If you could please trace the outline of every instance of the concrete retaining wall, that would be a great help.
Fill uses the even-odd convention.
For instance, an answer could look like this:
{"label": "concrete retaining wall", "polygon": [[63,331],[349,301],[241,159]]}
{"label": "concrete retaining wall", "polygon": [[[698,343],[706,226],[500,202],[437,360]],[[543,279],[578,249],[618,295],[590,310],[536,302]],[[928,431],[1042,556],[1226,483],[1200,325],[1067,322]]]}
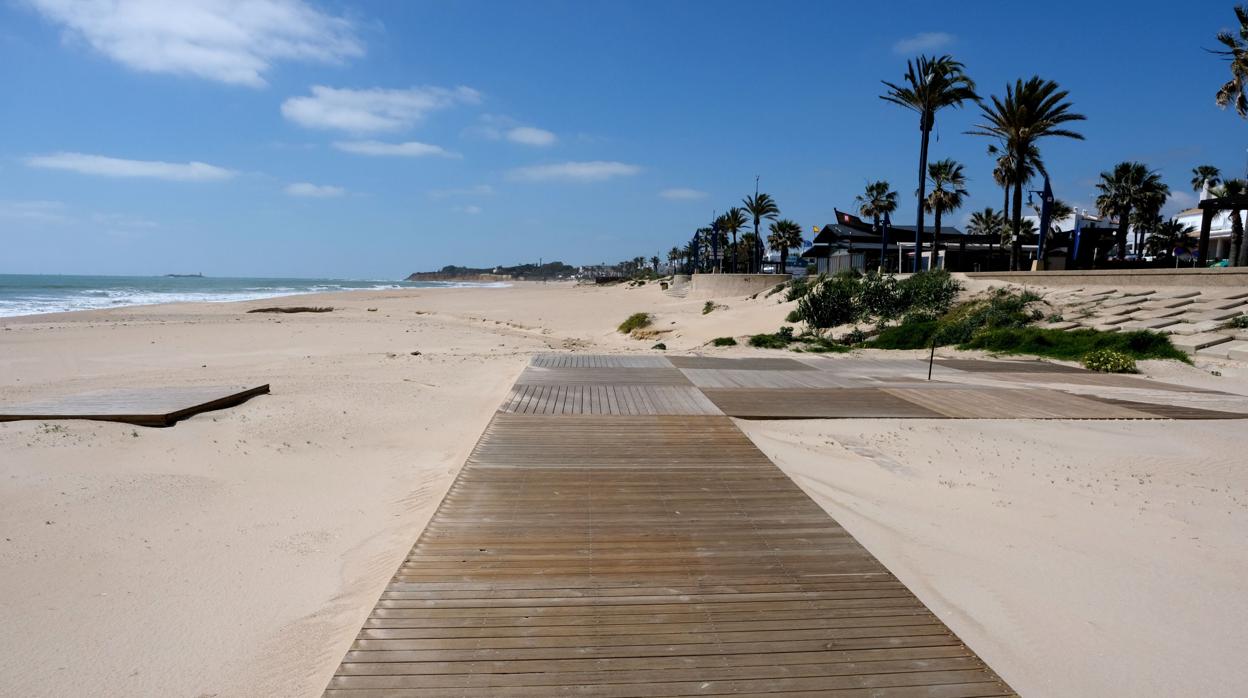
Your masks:
{"label": "concrete retaining wall", "polygon": [[786,282],[792,277],[788,274],[699,274],[692,275],[690,286],[692,294],[701,297],[721,297],[750,296],[759,292],[768,290],[778,284]]}
{"label": "concrete retaining wall", "polygon": [[1214,268],[1192,269],[1093,270],[1042,271],[1030,272],[966,272],[965,277],[972,279],[997,280],[1026,285],[1051,286],[1113,286],[1122,287],[1137,286],[1160,287],[1248,287],[1248,268]]}

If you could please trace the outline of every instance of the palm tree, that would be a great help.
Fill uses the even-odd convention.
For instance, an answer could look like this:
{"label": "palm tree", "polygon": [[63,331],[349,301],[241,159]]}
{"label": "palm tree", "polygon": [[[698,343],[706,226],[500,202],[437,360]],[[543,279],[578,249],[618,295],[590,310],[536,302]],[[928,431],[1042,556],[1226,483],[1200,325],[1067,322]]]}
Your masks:
{"label": "palm tree", "polygon": [[747,223],[746,213],[741,208],[733,207],[728,212],[723,215],[719,221],[719,229],[732,236],[732,268],[734,274],[738,272],[739,251],[737,243],[738,234]]}
{"label": "palm tree", "polygon": [[1127,235],[1133,210],[1142,212],[1146,215],[1154,214],[1154,208],[1159,209],[1169,192],[1168,186],[1163,183],[1157,173],[1148,169],[1146,165],[1136,162],[1123,162],[1116,165],[1111,172],[1102,172],[1097,187],[1100,192],[1096,200],[1097,209],[1104,215],[1118,217],[1118,227],[1115,239],[1119,258],[1125,258]]}
{"label": "palm tree", "polygon": [[994,254],[992,240],[1002,240],[1007,228],[1007,222],[1004,212],[998,212],[988,207],[980,211],[972,212],[967,225],[967,233],[977,235],[991,235],[989,246],[989,264]]}
{"label": "palm tree", "polygon": [[699,246],[696,241],[691,240],[680,254],[686,259],[690,273],[697,273],[700,262],[699,257],[699,251],[705,253],[705,246]]}
{"label": "palm tree", "polygon": [[1181,244],[1185,242],[1189,235],[1193,233],[1195,229],[1176,220],[1172,220],[1159,222],[1152,230],[1145,244],[1145,248],[1148,254],[1157,257],[1169,257],[1173,255],[1175,249]]}
{"label": "palm tree", "polygon": [[929,268],[935,268],[935,262],[937,258],[942,215],[946,212],[951,212],[961,207],[964,198],[970,194],[965,188],[966,179],[963,172],[963,166],[952,159],[944,159],[929,164],[928,177],[933,188],[925,201],[925,208],[934,213],[933,224],[932,261]]}
{"label": "palm tree", "polygon": [[1224,50],[1216,50],[1212,52],[1225,57],[1229,64],[1231,79],[1224,83],[1217,93],[1215,99],[1218,106],[1224,108],[1233,102],[1237,113],[1242,117],[1248,117],[1248,98],[1245,94],[1245,85],[1248,81],[1248,9],[1243,6],[1235,6],[1234,11],[1240,27],[1235,35],[1226,30],[1217,35],[1217,41],[1226,47]]}
{"label": "palm tree", "polygon": [[649,260],[652,267],[653,271],[657,276],[658,273],[658,268],[661,260],[658,255],[654,255]]}
{"label": "palm tree", "polygon": [[[879,229],[880,221],[882,217],[897,210],[897,193],[891,189],[889,183],[884,180],[868,182],[863,194],[857,196],[855,200],[859,205],[859,214],[873,219],[875,229]],[[887,237],[881,234],[881,248],[880,267],[881,271],[886,267],[887,245]]]}
{"label": "palm tree", "polygon": [[[1007,84],[1005,98],[992,97],[990,104],[980,103],[984,123],[979,125],[969,133],[995,138],[1011,156],[1010,164],[1014,176],[1010,182],[1013,187],[1012,226],[1017,233],[1020,229],[1022,218],[1022,191],[1029,159],[1039,139],[1047,137],[1061,137],[1082,140],[1082,135],[1063,127],[1066,123],[1085,120],[1085,116],[1070,111],[1071,105],[1067,100],[1068,93],[1052,81],[1035,76],[1025,82],[1019,78],[1013,86]],[[1015,234],[1011,250],[1011,270],[1018,270],[1021,259],[1021,237]]]}
{"label": "palm tree", "polygon": [[1218,186],[1221,182],[1220,171],[1217,167],[1209,165],[1201,165],[1192,169],[1192,178],[1190,182],[1193,191],[1202,194]]}
{"label": "palm tree", "polygon": [[[1234,266],[1244,266],[1246,262],[1242,258],[1246,251],[1243,244],[1244,234],[1244,228],[1240,209],[1232,208],[1230,213],[1232,228],[1232,235],[1230,252],[1227,265]],[[1226,179],[1214,194],[1218,197],[1232,197],[1236,198],[1244,196],[1248,189],[1248,183],[1241,179]]]}
{"label": "palm tree", "polygon": [[683,251],[678,247],[672,247],[667,254],[667,259],[673,274],[678,267],[677,263],[681,260],[684,255]]}
{"label": "palm tree", "polygon": [[927,175],[927,161],[930,135],[938,111],[947,107],[960,107],[965,101],[979,101],[974,82],[964,73],[964,65],[947,54],[938,58],[922,56],[908,62],[902,85],[882,81],[889,91],[879,98],[919,113],[921,137],[919,160],[916,223],[916,246],[915,271],[919,271],[920,261],[921,239],[924,228],[925,187]]}
{"label": "palm tree", "polygon": [[779,251],[781,260],[778,266],[778,273],[785,273],[789,249],[799,248],[803,245],[802,230],[798,224],[788,219],[782,219],[770,223],[770,234],[767,240],[768,245],[772,250]]}
{"label": "palm tree", "polygon": [[770,195],[756,192],[754,195],[746,197],[743,201],[744,209],[753,217],[754,233],[757,244],[750,248],[751,271],[758,271],[761,267],[762,240],[760,234],[760,223],[762,219],[775,220],[779,213],[779,208]]}

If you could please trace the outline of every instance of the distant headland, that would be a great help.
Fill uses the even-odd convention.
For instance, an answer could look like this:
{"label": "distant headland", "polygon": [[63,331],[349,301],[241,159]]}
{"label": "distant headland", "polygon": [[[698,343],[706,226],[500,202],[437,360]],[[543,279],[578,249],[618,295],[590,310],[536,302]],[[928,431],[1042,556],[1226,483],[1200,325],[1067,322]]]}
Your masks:
{"label": "distant headland", "polygon": [[163,275],[167,278],[204,278],[204,275],[201,273],[181,274],[173,273]]}
{"label": "distant headland", "polygon": [[411,273],[405,280],[410,281],[481,281],[485,282],[533,279],[553,279],[570,278],[577,273],[577,268],[557,261],[543,264],[525,264],[513,266],[497,266],[490,268],[476,268],[448,265],[437,271]]}

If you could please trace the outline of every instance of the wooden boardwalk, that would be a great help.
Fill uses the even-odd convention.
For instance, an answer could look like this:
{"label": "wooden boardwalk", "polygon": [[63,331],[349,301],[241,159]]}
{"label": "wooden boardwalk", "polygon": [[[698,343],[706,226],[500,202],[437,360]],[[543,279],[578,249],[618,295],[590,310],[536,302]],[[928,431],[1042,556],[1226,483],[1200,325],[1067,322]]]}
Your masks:
{"label": "wooden boardwalk", "polygon": [[237,405],[255,396],[269,393],[269,384],[251,387],[237,386],[192,386],[157,388],[119,389],[88,392],[13,405],[0,405],[0,421],[81,419],[120,422],[144,426],[162,427],[171,426],[180,420],[199,413]]}
{"label": "wooden boardwalk", "polygon": [[[579,357],[576,364],[539,356],[532,369],[569,370],[567,384],[544,372],[540,381],[520,381],[481,438],[435,515],[382,595],[326,690],[326,695],[347,698],[406,696],[709,696],[714,695],[859,696],[878,698],[967,698],[1016,694],[872,555],[786,476],[725,415],[693,412],[676,397],[647,404],[634,389],[698,391],[689,382],[661,384],[652,372],[664,365],[605,365],[602,359]],[[610,411],[611,396],[633,395],[630,411]],[[758,365],[758,370],[798,371],[788,361]]]}
{"label": "wooden boardwalk", "polygon": [[[1036,362],[941,361],[934,381],[925,381],[927,364],[917,361],[577,355],[540,355],[526,368],[484,433],[439,508],[378,601],[325,691],[339,698],[454,696],[600,696],[615,697],[761,695],[896,698],[969,698],[1016,694],[910,591],[746,438],[729,417],[1201,419],[1245,416],[1200,408],[1200,404],[1244,405],[1246,398]],[[1155,404],[1167,394],[1187,402]]]}

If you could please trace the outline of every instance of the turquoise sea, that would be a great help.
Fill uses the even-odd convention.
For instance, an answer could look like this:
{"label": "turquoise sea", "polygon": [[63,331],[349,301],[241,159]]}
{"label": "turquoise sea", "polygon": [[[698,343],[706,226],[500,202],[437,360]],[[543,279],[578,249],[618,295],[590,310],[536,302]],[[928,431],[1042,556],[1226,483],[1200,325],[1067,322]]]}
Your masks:
{"label": "turquoise sea", "polygon": [[22,275],[0,274],[0,317],[176,302],[227,302],[312,293],[352,290],[478,286],[506,286],[498,283],[423,282],[328,279],[107,276],[49,275]]}

